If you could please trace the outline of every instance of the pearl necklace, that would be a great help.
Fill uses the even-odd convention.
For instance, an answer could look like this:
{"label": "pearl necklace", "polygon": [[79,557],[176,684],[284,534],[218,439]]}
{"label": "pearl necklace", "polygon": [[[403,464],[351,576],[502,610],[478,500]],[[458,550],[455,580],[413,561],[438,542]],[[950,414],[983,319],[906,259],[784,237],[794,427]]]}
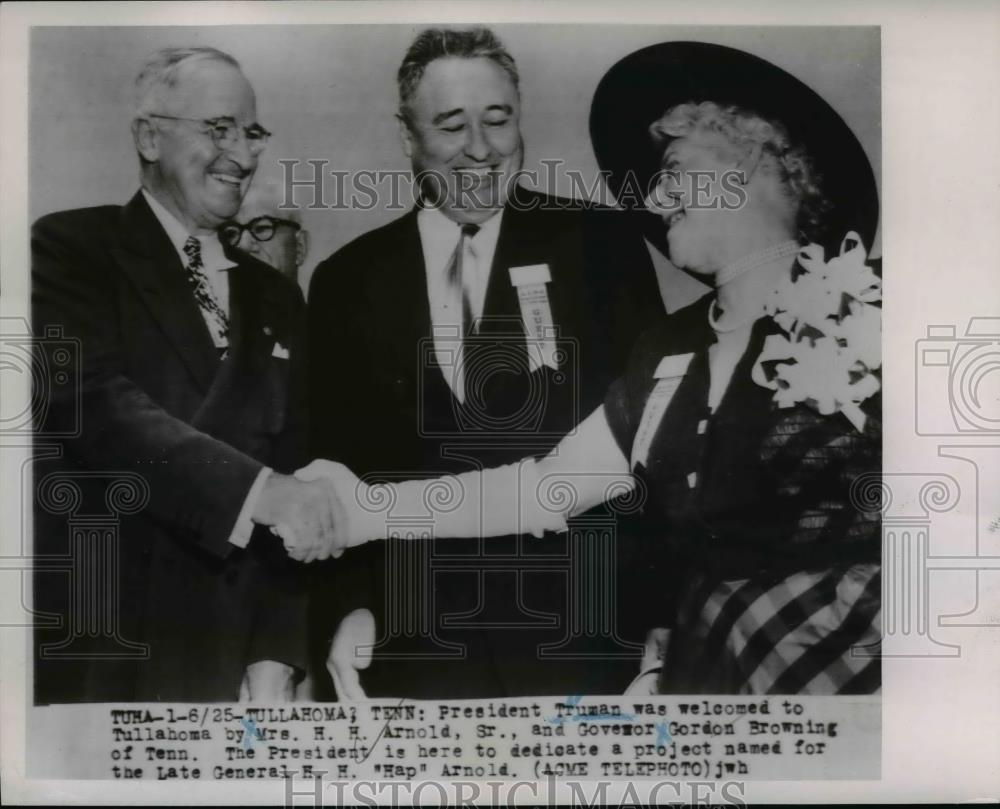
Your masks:
{"label": "pearl necklace", "polygon": [[716,275],[715,284],[717,288],[725,285],[749,271],[776,260],[799,253],[801,248],[797,240],[788,240],[757,252],[751,253],[724,267]]}

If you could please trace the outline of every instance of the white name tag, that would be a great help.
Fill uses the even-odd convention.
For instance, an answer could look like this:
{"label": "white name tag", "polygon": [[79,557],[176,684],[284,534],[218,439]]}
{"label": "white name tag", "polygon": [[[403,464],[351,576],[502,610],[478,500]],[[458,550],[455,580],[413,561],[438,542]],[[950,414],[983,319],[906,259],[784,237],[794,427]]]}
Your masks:
{"label": "white name tag", "polygon": [[511,267],[509,270],[512,286],[518,287],[529,285],[544,284],[551,281],[551,275],[547,264],[540,264],[517,267]]}
{"label": "white name tag", "polygon": [[639,464],[647,465],[650,446],[665,412],[680,385],[693,357],[693,353],[665,356],[658,365],[653,376],[658,380],[646,403],[633,444],[630,462],[630,468],[633,472]]}
{"label": "white name tag", "polygon": [[546,285],[552,278],[547,263],[509,268],[511,283],[517,289],[523,323],[528,340],[528,354],[531,371],[535,371],[544,364],[555,370],[559,370],[556,360],[555,330]]}

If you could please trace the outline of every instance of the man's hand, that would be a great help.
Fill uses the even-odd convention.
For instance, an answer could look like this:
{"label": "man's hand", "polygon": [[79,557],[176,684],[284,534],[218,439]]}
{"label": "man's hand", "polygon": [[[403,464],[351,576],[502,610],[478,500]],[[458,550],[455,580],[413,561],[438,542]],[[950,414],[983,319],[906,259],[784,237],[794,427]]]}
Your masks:
{"label": "man's hand", "polygon": [[375,623],[373,614],[367,609],[356,609],[347,615],[341,622],[333,638],[327,661],[327,668],[332,678],[338,701],[362,700],[367,697],[361,685],[359,671],[370,666],[372,650],[375,643]]}
{"label": "man's hand", "polygon": [[323,481],[332,487],[335,496],[344,509],[344,522],[338,522],[338,534],[342,540],[344,547],[353,547],[374,539],[385,537],[384,515],[376,511],[372,511],[365,509],[368,487],[346,466],[338,462],[319,459],[293,473],[298,480],[311,482]]}
{"label": "man's hand", "polygon": [[307,482],[291,476],[271,473],[256,503],[252,518],[254,522],[271,527],[283,540],[290,557],[304,563],[340,556],[346,546],[346,513],[331,483],[324,479]]}
{"label": "man's hand", "polygon": [[294,680],[295,670],[290,666],[276,661],[264,660],[250,664],[247,668],[241,685],[239,698],[239,702],[270,703],[279,703],[292,702],[294,697]]}

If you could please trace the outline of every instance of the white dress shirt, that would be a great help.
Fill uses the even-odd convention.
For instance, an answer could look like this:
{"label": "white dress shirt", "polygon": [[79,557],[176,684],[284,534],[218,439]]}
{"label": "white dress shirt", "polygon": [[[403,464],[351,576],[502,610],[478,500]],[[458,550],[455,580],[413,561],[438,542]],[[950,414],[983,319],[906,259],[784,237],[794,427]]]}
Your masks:
{"label": "white dress shirt", "polygon": [[[435,355],[447,382],[455,395],[464,403],[464,392],[456,361],[457,351],[462,345],[462,294],[448,276],[451,260],[462,233],[460,225],[447,217],[438,208],[426,207],[417,212],[417,221],[426,272],[426,282],[431,318]],[[468,299],[474,323],[482,318],[490,275],[503,213],[502,209],[479,226],[479,230],[474,236],[466,238],[462,261],[462,280]]]}
{"label": "white dress shirt", "polygon": [[[218,302],[224,313],[230,315],[228,270],[238,265],[226,257],[221,244],[216,237],[195,236],[200,243],[203,268]],[[229,539],[230,543],[244,548],[249,542],[254,526],[251,518],[260,495],[272,470],[266,466],[260,472],[248,493]],[[193,234],[144,188],[142,192],[147,203],[168,236],[185,268],[189,261],[183,246]],[[202,312],[210,332],[214,335],[213,322]]]}

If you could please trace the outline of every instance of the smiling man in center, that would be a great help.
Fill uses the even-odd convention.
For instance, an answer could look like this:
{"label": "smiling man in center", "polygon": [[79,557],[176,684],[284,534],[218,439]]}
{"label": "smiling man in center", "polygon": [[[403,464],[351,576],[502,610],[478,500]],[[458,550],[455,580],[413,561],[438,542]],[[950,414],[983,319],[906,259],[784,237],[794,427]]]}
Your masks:
{"label": "smiling man in center", "polygon": [[[398,71],[400,135],[421,194],[416,208],[388,224],[359,236],[317,267],[309,290],[309,331],[313,457],[338,459],[360,475],[382,480],[464,471],[549,451],[601,397],[606,385],[616,378],[637,335],[664,313],[655,276],[642,243],[617,237],[622,212],[592,209],[517,184],[524,157],[518,68],[492,30],[425,29],[411,44]],[[565,536],[524,542],[517,537],[483,546],[476,538],[408,544],[421,558],[404,562],[396,558],[397,546],[374,543],[344,556],[347,567],[316,570],[313,604],[318,675],[327,661],[338,696],[476,697],[609,692],[621,690],[617,668],[541,653],[566,639],[570,622],[566,561],[572,553]],[[623,648],[614,637],[600,639],[619,660]],[[640,247],[641,261],[624,252]]]}

